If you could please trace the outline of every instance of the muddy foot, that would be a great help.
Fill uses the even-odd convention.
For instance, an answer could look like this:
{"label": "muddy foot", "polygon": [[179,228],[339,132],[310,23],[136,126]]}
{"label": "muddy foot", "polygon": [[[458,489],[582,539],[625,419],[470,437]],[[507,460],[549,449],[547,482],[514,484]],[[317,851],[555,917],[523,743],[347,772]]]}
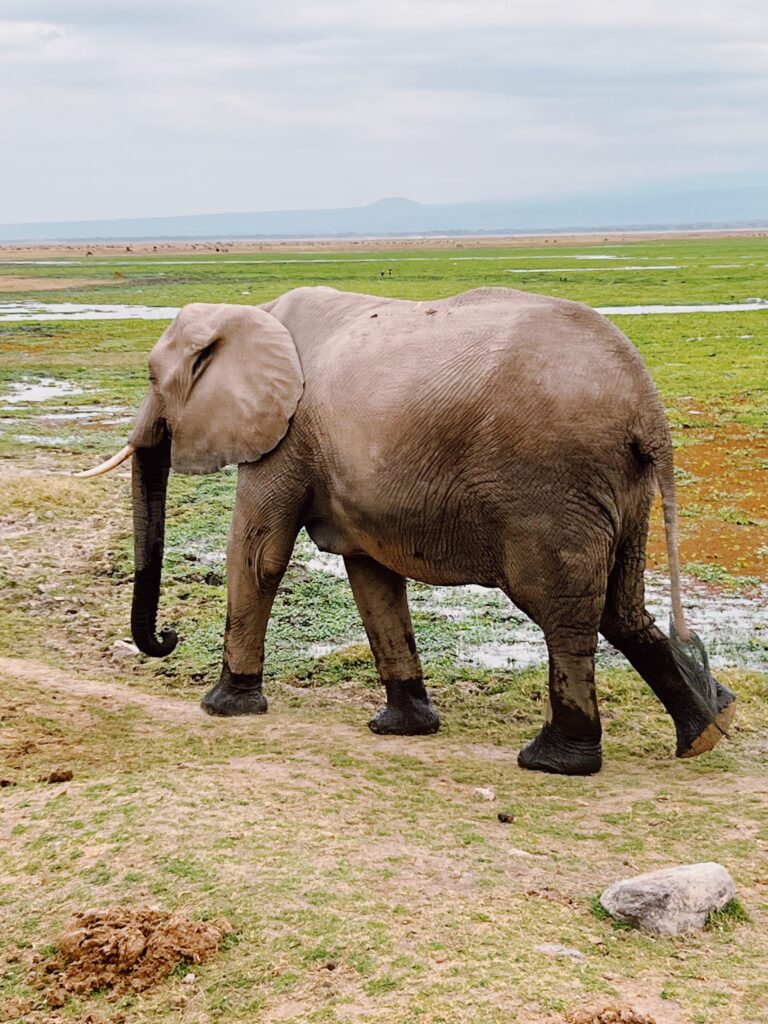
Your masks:
{"label": "muddy foot", "polygon": [[678,738],[676,755],[681,758],[686,758],[698,756],[714,748],[724,736],[728,736],[728,731],[735,716],[736,706],[736,698],[732,691],[716,681],[716,714],[714,720],[701,727],[678,728]]}
{"label": "muddy foot", "polygon": [[403,706],[396,706],[388,705],[379,711],[368,724],[372,732],[379,734],[412,735],[424,735],[437,733],[440,726],[440,719],[429,702],[419,701],[414,700]]}
{"label": "muddy foot", "polygon": [[268,706],[267,700],[261,691],[262,680],[260,675],[241,675],[233,673],[225,666],[218,684],[205,695],[201,702],[201,709],[210,715],[228,717],[262,714],[266,713]]}
{"label": "muddy foot", "polygon": [[590,775],[599,772],[602,766],[601,747],[599,741],[576,742],[559,734],[550,725],[545,725],[541,731],[518,755],[518,765],[523,768],[557,774],[574,775]]}
{"label": "muddy foot", "polygon": [[714,721],[708,725],[690,742],[681,749],[678,744],[677,756],[681,758],[688,758],[698,756],[714,748],[727,734],[735,715],[736,707],[736,700],[731,693],[731,701],[720,709]]}

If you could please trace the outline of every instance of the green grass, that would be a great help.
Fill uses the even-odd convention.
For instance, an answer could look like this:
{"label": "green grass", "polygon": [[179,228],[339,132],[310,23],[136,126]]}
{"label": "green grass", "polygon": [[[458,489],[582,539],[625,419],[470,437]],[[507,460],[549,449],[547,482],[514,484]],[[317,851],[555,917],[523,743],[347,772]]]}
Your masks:
{"label": "green grass", "polygon": [[[417,249],[377,250],[367,244],[345,252],[214,254],[174,256],[98,256],[67,261],[64,266],[3,266],[0,271],[11,276],[100,279],[100,285],[48,293],[52,301],[125,302],[158,306],[179,305],[189,301],[262,302],[292,287],[318,284],[350,290],[409,298],[437,298],[475,287],[500,285],[572,298],[594,305],[653,303],[735,302],[765,295],[765,264],[768,259],[768,241],[759,237],[703,240],[636,241],[622,244],[541,245],[523,248],[474,247],[470,241],[455,249],[421,251]],[[578,258],[599,253],[616,256],[617,260],[593,261]],[[621,271],[621,267],[643,267],[672,266],[680,269]],[[8,293],[8,299],[25,299],[28,293]],[[37,292],[35,298],[46,302],[46,293]]]}
{"label": "green grass", "polygon": [[709,917],[707,927],[711,930],[731,930],[738,925],[750,923],[751,917],[739,899],[733,897],[722,910],[712,912]]}
{"label": "green grass", "polygon": [[[528,774],[516,768],[516,750],[537,730],[545,712],[546,671],[474,669],[460,657],[468,648],[504,640],[517,613],[500,595],[410,587],[416,636],[444,729],[432,739],[377,739],[364,726],[382,699],[372,660],[346,580],[309,566],[315,551],[303,534],[276,602],[266,641],[269,716],[249,721],[213,721],[188,714],[219,668],[225,607],[225,546],[236,477],[231,469],[207,478],[172,478],[160,623],[177,625],[182,639],[171,659],[112,659],[111,644],[127,634],[132,568],[128,472],[85,484],[67,476],[124,443],[126,425],[41,419],[38,406],[3,402],[13,383],[49,378],[73,383],[85,392],[46,402],[52,410],[135,409],[145,388],[146,357],[163,323],[112,322],[0,324],[0,461],[3,495],[0,577],[0,657],[36,659],[31,677],[7,664],[1,671],[0,774],[16,784],[0,791],[0,1009],[29,1004],[19,1018],[42,1024],[48,1015],[28,973],[31,957],[52,949],[68,914],[92,906],[153,905],[201,918],[227,916],[237,931],[216,959],[195,967],[194,987],[174,976],[155,992],[111,1001],[108,992],[70,1000],[60,1012],[64,1022],[123,1017],[128,1024],[162,1020],[368,1022],[539,1024],[583,1005],[632,1004],[638,990],[679,1005],[679,1019],[714,1024],[768,1004],[764,876],[768,822],[765,673],[730,670],[722,679],[739,694],[740,710],[732,740],[702,759],[676,762],[672,727],[651,693],[628,667],[599,667],[607,768],[594,779],[572,779]],[[437,297],[484,284],[507,284],[602,304],[736,301],[763,293],[768,243],[758,238],[508,250],[405,251],[337,256],[345,262],[276,262],[273,256],[191,258],[181,266],[138,257],[45,268],[0,266],[0,274],[103,278],[104,287],[31,294],[35,300],[177,304],[192,300],[259,302],[298,284],[321,284],[414,298]],[[674,427],[684,531],[699,528],[705,547],[686,568],[715,591],[752,591],[765,572],[768,449],[768,313],[753,312],[616,318],[650,364]],[[737,880],[740,902],[713,916],[706,933],[656,940],[604,920],[592,896],[618,877],[669,864],[708,859],[725,862]],[[681,271],[630,272],[569,257],[599,251],[618,253],[626,263],[685,264]],[[719,528],[753,540],[729,563],[707,539]],[[559,942],[585,952],[586,965],[541,957],[540,942]],[[38,685],[47,665],[59,666],[69,683]],[[73,782],[47,786],[40,778],[69,766]],[[598,272],[542,274],[543,265],[599,268]],[[494,803],[473,796],[478,785],[496,790]],[[717,458],[736,468],[727,477],[708,463]],[[744,1020],[768,1021],[762,1008]]]}

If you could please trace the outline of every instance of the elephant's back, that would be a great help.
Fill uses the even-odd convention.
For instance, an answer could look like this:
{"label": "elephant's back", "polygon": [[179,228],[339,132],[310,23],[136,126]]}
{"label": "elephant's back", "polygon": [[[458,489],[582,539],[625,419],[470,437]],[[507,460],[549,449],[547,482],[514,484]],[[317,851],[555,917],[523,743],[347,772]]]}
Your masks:
{"label": "elephant's back", "polygon": [[577,458],[605,464],[623,461],[634,436],[664,429],[660,401],[644,362],[633,345],[613,324],[584,304],[503,288],[482,288],[442,300],[418,302],[339,292],[329,288],[301,288],[273,302],[271,311],[286,324],[295,339],[305,373],[305,391],[294,422],[322,464],[353,465],[362,460],[376,467],[402,458],[499,466],[500,462],[558,461],[567,449],[572,465]]}
{"label": "elephant's back", "polygon": [[[622,514],[615,504],[629,479],[641,480],[632,441],[649,415],[664,420],[655,390],[639,355],[628,340],[596,312],[574,303],[493,289],[432,303],[402,303],[369,298],[314,347],[314,360],[304,360],[305,391],[293,425],[313,454],[315,500],[312,516],[318,538],[339,554],[365,550],[399,571],[433,583],[493,580],[496,538],[515,521],[523,531],[580,504],[585,493],[615,524]],[[488,572],[472,577],[473,552],[478,545],[488,556]],[[426,559],[417,569],[400,550],[403,540]],[[464,538],[454,552],[449,537]]]}
{"label": "elephant's back", "polygon": [[532,431],[538,434],[539,447],[547,435],[559,446],[564,432],[604,433],[605,428],[636,423],[642,410],[657,394],[639,352],[617,328],[589,307],[573,302],[501,288],[477,290],[444,300],[418,303],[362,297],[368,303],[352,306],[352,313],[317,345],[313,364],[305,370],[308,399],[322,404],[333,419],[341,395],[345,425],[367,432],[366,425],[375,422],[376,429],[397,437],[419,423],[421,431],[431,425],[447,437],[459,428],[468,442],[476,431],[508,432],[518,439]]}

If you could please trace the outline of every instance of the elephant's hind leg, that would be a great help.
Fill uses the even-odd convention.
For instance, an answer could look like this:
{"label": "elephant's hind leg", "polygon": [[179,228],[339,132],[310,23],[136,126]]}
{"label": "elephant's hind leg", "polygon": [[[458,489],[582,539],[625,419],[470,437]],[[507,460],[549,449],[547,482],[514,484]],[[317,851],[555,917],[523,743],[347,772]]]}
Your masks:
{"label": "elephant's hind leg", "polygon": [[387,704],[369,723],[371,731],[381,734],[421,735],[438,732],[440,720],[432,706],[424,686],[420,661],[417,653],[407,600],[406,585],[403,577],[387,569],[367,556],[345,557],[345,564],[355,600],[371,646],[379,676],[386,690]]}
{"label": "elephant's hind leg", "polygon": [[588,775],[598,772],[602,765],[601,738],[602,732],[596,696],[594,659],[599,621],[604,601],[607,578],[607,539],[598,535],[581,538],[567,537],[558,545],[527,547],[525,560],[511,559],[505,588],[507,595],[543,629],[549,654],[549,701],[545,722],[540,732],[519,754],[518,763],[523,768],[559,774]]}
{"label": "elephant's hind leg", "polygon": [[598,772],[602,765],[601,738],[601,726],[596,698],[594,660],[597,638],[596,633],[576,632],[569,629],[560,629],[547,634],[549,657],[549,701],[546,720],[540,732],[518,755],[518,764],[524,768],[566,775],[590,775]]}
{"label": "elephant's hind leg", "polygon": [[691,653],[663,634],[645,608],[644,588],[645,546],[643,537],[638,541],[622,544],[609,579],[607,599],[600,630],[607,640],[623,654],[652,689],[673,720],[677,735],[677,757],[695,756],[711,749],[726,735],[735,710],[735,694],[712,679],[705,658],[698,658],[696,649]]}

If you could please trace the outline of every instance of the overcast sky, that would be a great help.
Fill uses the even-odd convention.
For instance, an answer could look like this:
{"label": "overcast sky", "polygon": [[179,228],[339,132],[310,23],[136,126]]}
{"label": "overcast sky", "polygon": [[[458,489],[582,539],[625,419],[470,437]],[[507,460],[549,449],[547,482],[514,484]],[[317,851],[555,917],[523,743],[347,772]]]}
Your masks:
{"label": "overcast sky", "polygon": [[0,222],[347,206],[397,194],[428,203],[617,190],[667,179],[704,184],[757,181],[768,168],[768,3],[764,0],[36,0],[0,0],[0,111],[4,146],[0,169]]}

